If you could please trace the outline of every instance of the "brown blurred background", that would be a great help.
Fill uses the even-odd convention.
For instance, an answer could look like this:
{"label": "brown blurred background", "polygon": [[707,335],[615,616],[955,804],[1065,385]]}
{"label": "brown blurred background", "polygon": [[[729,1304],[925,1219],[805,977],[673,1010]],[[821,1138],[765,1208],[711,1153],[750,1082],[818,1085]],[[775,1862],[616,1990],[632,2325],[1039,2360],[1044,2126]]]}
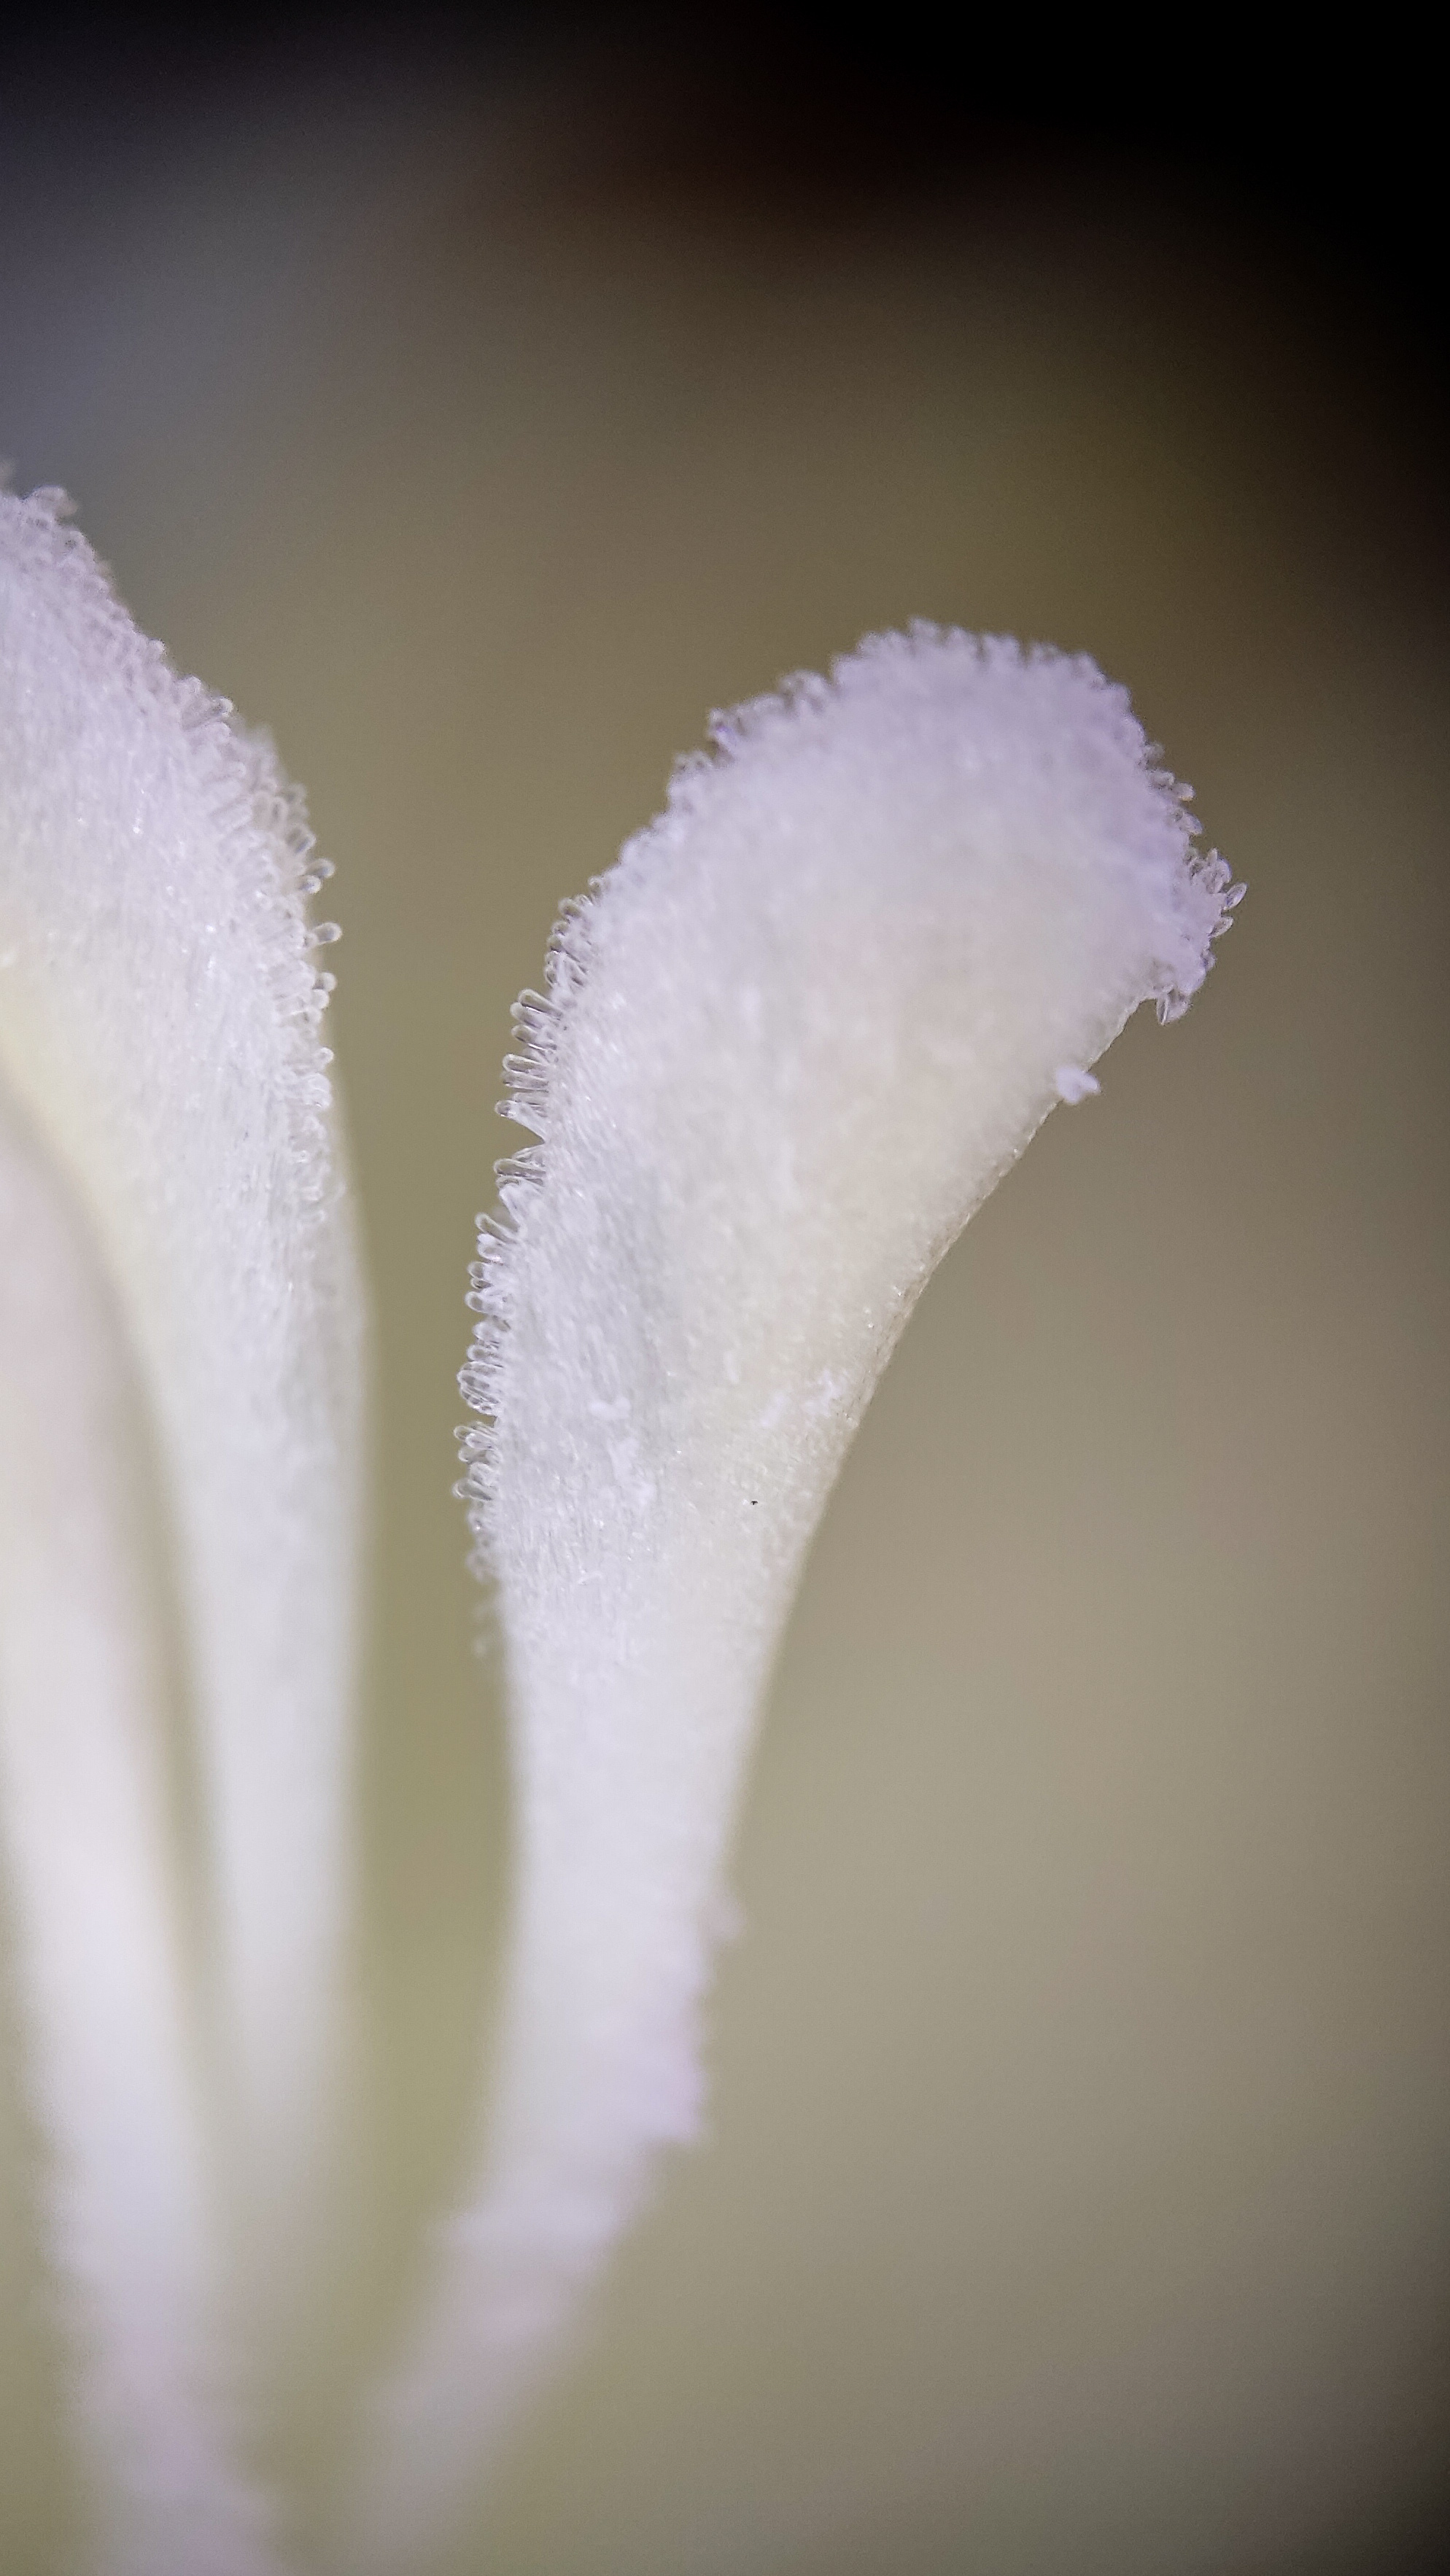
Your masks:
{"label": "brown blurred background", "polygon": [[[675,2167],[457,2568],[500,2576],[1420,2576],[1447,2558],[1447,1903],[1445,546],[1434,481],[1444,382],[1423,325],[1428,187],[1414,94],[1273,97],[1220,58],[1140,129],[1082,63],[936,54],[909,13],[857,45],[798,16],[739,14],[696,43],[664,19],[503,13],[489,22],[290,19],[191,44],[28,42],[0,91],[0,443],[19,485],[63,481],[141,623],[276,735],[337,869],[339,1047],[376,1292],[380,1499],[366,1743],[365,1986],[376,2035],[375,2208],[304,2453],[382,2332],[424,2217],[453,2181],[501,1917],[507,1846],[496,1664],[477,1663],[452,1449],[472,1221],[510,1136],[491,1116],[513,993],[537,978],[551,915],[650,813],[709,710],[916,614],[1085,648],[1123,680],[1252,896],[1186,1024],[1130,1028],[1092,1105],[1054,1120],[940,1273],[879,1396],[820,1537],[784,1657],[739,1836],[746,1929],[718,1989],[711,2143]],[[42,2567],[58,2484],[54,2358],[33,2258],[12,2227],[0,2258],[0,2564]]]}

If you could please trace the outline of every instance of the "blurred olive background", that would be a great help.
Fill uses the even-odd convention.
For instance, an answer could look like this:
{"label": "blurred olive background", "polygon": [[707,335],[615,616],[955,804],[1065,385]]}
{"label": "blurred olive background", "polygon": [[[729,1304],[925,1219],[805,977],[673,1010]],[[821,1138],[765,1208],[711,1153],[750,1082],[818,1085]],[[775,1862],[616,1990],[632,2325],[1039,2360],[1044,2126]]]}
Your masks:
{"label": "blurred olive background", "polygon": [[[472,1223],[511,1134],[492,1117],[513,994],[537,978],[551,915],[649,814],[710,710],[915,614],[1085,648],[1123,680],[1252,896],[1184,1025],[1132,1024],[1093,1103],[1055,1118],[939,1274],[870,1415],[813,1555],[742,1815],[735,1877],[746,1917],[714,2007],[712,2138],[673,2168],[457,2568],[519,2576],[1418,2576],[1446,2555],[1447,1927],[1445,551],[1434,476],[1441,390],[1417,311],[1416,244],[1305,179],[1311,143],[1227,127],[1149,150],[1058,92],[1048,112],[922,55],[846,56],[800,23],[740,17],[696,47],[663,23],[513,17],[470,39],[442,22],[277,28],[202,59],[28,61],[0,98],[0,444],[19,486],[63,481],[141,623],[276,736],[338,870],[338,1045],[375,1290],[378,1500],[365,1748],[364,1987],[375,2038],[374,2207],[302,2453],[385,2335],[427,2214],[455,2181],[506,1895],[507,1839],[497,1660],[478,1662],[452,1451]],[[55,2359],[31,2249],[7,2244],[0,2342],[3,2566],[40,2569],[56,2514]]]}

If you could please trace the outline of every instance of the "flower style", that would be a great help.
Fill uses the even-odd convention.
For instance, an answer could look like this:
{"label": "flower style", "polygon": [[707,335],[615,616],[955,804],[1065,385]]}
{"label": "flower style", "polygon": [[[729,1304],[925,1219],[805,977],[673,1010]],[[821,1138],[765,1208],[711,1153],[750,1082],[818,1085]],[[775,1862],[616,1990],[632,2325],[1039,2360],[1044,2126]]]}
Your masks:
{"label": "flower style", "polygon": [[[1143,999],[1173,1018],[1200,985],[1236,897],[1117,690],[1089,662],[920,626],[733,713],[676,775],[667,809],[558,927],[544,995],[524,995],[508,1110],[538,1140],[502,1168],[501,1211],[480,1237],[462,1493],[500,1608],[512,1695],[518,1877],[502,2054],[479,2126],[475,2179],[341,2485],[328,2547],[346,2576],[402,2576],[443,2546],[670,2144],[699,2121],[698,2012],[728,1904],[722,1879],[745,1758],[806,1548],[868,1398],[933,1266],[1054,1104],[1095,1090],[1090,1067]],[[0,1307],[0,1368],[21,1390],[0,1494],[26,1573],[5,1582],[0,1751],[41,2093],[64,2182],[51,2237],[90,2342],[102,2566],[264,2568],[276,2543],[229,2450],[209,2334],[265,2351],[285,2278],[311,2279],[344,1910],[361,1305],[316,1024],[325,995],[303,910],[321,872],[268,752],[136,636],[89,554],[44,496],[0,502],[1,1210],[17,1287]],[[186,2044],[181,1936],[167,1913],[160,1645],[169,1618],[181,1636],[215,1884],[217,2042],[204,2086]],[[103,2423],[151,2267],[172,2282],[167,2369],[135,2407],[158,2467],[132,2477]],[[112,2094],[130,2105],[143,2175],[184,2160],[195,2213],[186,2258],[115,2177]],[[91,2047],[99,1967],[124,1916],[135,1960],[110,2008],[152,2035],[122,2070]],[[244,2150],[216,2183],[207,2124],[232,2086]],[[88,1910],[57,1925],[51,1857],[68,1835]],[[284,2250],[267,2297],[238,2306],[239,2248]],[[148,1538],[121,1488],[151,1474],[170,1547]],[[86,1767],[123,1785],[77,1823],[69,1785]],[[201,2467],[166,2484],[183,2422]],[[106,2536],[150,2518],[143,2549]]]}
{"label": "flower style", "polygon": [[[319,880],[301,808],[262,741],[139,635],[53,493],[0,498],[0,1088],[5,1163],[7,1444],[3,1728],[6,1860],[18,1901],[21,1981],[53,2171],[52,2250],[70,2291],[106,2565],[194,2571],[258,2565],[250,2509],[233,2513],[217,2448],[223,2281],[240,2342],[267,2353],[315,2282],[346,1864],[344,1827],[357,1531],[361,1300],[318,1025],[328,991],[304,909]],[[168,1826],[167,1666],[181,1684],[209,1850],[205,1993],[188,1993]],[[209,2085],[190,2034],[204,2007]]]}

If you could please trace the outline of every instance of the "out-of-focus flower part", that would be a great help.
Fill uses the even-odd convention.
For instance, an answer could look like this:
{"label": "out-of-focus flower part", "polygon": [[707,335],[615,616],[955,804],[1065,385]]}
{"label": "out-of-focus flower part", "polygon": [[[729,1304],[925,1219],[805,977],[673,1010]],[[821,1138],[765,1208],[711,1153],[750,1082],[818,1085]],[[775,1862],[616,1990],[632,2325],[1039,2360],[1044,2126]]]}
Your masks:
{"label": "out-of-focus flower part", "polygon": [[[328,993],[306,904],[325,873],[268,746],[137,632],[55,493],[0,497],[0,1116],[6,1273],[2,1357],[7,1380],[4,1757],[6,1862],[18,1898],[20,1970],[53,2169],[51,2252],[70,2290],[84,2419],[100,2426],[108,2568],[240,2571],[271,2563],[255,2509],[225,2466],[208,2356],[222,2289],[263,2353],[315,2286],[328,2095],[336,2060],[355,1606],[361,1300],[318,1026]],[[169,1638],[186,1705],[204,1837],[211,1952],[203,1999],[188,1993],[177,1914],[162,1684]],[[192,2043],[204,2003],[210,2116]]]}

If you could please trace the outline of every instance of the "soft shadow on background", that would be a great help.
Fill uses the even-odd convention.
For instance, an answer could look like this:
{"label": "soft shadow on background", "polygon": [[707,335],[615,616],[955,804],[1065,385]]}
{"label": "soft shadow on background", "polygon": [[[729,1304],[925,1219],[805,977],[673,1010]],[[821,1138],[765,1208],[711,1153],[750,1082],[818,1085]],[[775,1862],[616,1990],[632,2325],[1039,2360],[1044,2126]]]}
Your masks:
{"label": "soft shadow on background", "polygon": [[[714,2012],[712,2140],[677,2166],[601,2299],[588,2343],[531,2424],[459,2569],[517,2576],[1415,2576],[1450,2552],[1446,2448],[1446,975],[1444,538],[1431,467],[1444,416],[1408,249],[1302,185],[1305,146],[1202,125],[1177,157],[1058,104],[1037,117],[898,51],[875,65],[749,18],[699,53],[648,24],[514,18],[468,46],[440,25],[262,36],[225,57],[26,70],[0,104],[0,444],[18,483],[64,482],[141,623],[276,736],[338,870],[338,1044],[377,1300],[379,1503],[364,1774],[375,2197],[327,2387],[297,2414],[303,2454],[383,2333],[425,2218],[455,2176],[506,1889],[506,1809],[496,1661],[478,1663],[452,1452],[472,1221],[510,1136],[492,1117],[513,994],[537,978],[551,915],[650,813],[709,711],[913,614],[1085,648],[1123,680],[1252,897],[1184,1025],[1134,1024],[1105,1067],[1102,1099],[1056,1117],[944,1267],[882,1389],[815,1549],[742,1819],[736,1876],[746,1921]],[[43,2565],[59,2481],[54,2360],[33,2256],[12,2228],[0,2254],[0,2538],[16,2576]]]}

